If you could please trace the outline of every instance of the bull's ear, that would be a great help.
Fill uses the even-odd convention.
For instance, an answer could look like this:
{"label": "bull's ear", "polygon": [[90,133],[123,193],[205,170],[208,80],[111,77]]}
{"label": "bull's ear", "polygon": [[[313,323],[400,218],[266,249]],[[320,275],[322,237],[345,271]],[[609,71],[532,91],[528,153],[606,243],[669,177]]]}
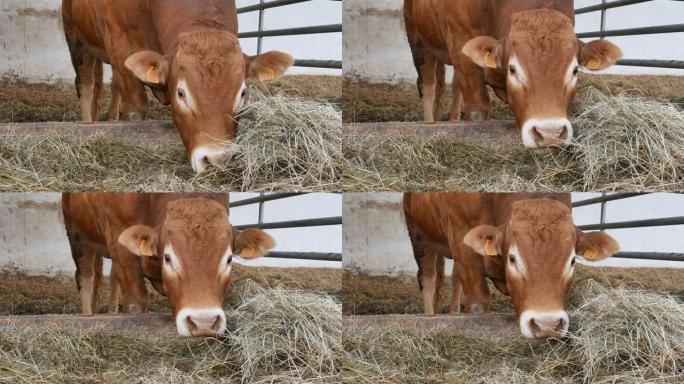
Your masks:
{"label": "bull's ear", "polygon": [[470,230],[465,236],[463,240],[464,243],[478,253],[484,256],[497,256],[502,254],[503,238],[503,233],[496,227],[488,225],[480,225]]}
{"label": "bull's ear", "polygon": [[591,70],[601,70],[609,67],[616,63],[623,55],[621,49],[611,42],[604,40],[595,40],[588,43],[579,42],[579,64],[584,68]]}
{"label": "bull's ear", "polygon": [[156,229],[143,225],[135,225],[128,228],[121,233],[118,239],[119,243],[127,248],[128,250],[137,255],[147,257],[156,256],[158,245],[158,235]]}
{"label": "bull's ear", "polygon": [[144,82],[149,84],[160,85],[166,84],[170,72],[169,69],[169,62],[159,53],[152,51],[140,51],[131,55],[125,60],[124,65],[128,69],[139,79]]}
{"label": "bull's ear", "polygon": [[601,260],[609,257],[619,251],[619,245],[617,241],[607,234],[603,232],[593,232],[585,233],[577,228],[577,242],[575,250],[576,254],[587,260],[594,261]]}
{"label": "bull's ear", "polygon": [[462,49],[462,52],[476,64],[484,68],[491,68],[493,69],[502,68],[503,48],[500,42],[492,37],[488,36],[479,36],[467,42]]}
{"label": "bull's ear", "polygon": [[245,60],[247,67],[248,78],[263,81],[268,81],[276,79],[283,75],[289,67],[293,65],[294,59],[288,54],[278,51],[271,51],[255,56],[245,56]]}
{"label": "bull's ear", "polygon": [[273,238],[265,232],[259,229],[254,229],[238,230],[233,227],[233,253],[238,256],[244,259],[255,259],[263,256],[271,249],[275,246],[275,242]]}

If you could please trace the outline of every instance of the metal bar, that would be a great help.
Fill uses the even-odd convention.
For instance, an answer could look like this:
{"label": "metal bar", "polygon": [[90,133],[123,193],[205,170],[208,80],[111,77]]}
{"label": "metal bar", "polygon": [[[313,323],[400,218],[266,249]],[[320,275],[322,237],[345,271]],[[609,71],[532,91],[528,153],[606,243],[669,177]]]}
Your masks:
{"label": "metal bar", "polygon": [[647,252],[620,252],[612,256],[612,257],[616,258],[633,259],[658,260],[659,261],[677,261],[684,262],[684,254],[678,253],[669,253]]}
{"label": "metal bar", "polygon": [[245,199],[229,203],[230,208],[238,207],[248,205],[269,201],[277,200],[305,194],[306,193],[272,193],[274,194],[262,195],[257,197]]}
{"label": "metal bar", "polygon": [[313,227],[321,226],[340,225],[342,224],[342,216],[332,217],[309,219],[298,220],[278,222],[273,222],[258,224],[242,225],[234,226],[235,228],[240,229],[254,228],[265,229],[279,229],[290,228]]}
{"label": "metal bar", "polygon": [[615,194],[607,195],[578,201],[571,204],[573,208],[601,203],[605,201],[605,202],[624,199],[642,195],[650,194],[648,193],[617,193]]}
{"label": "metal bar", "polygon": [[294,66],[302,67],[325,68],[342,69],[342,61],[330,60],[295,60]]}
{"label": "metal bar", "polygon": [[[606,15],[607,11],[605,7],[607,0],[602,0],[602,4],[603,6],[601,10],[600,30],[601,32],[605,32],[606,20]],[[601,39],[604,39],[604,37],[601,37]]]}
{"label": "metal bar", "polygon": [[663,68],[684,69],[684,61],[676,60],[650,60],[628,59],[624,59],[618,61],[615,65],[629,66],[648,67],[659,68]]}
{"label": "metal bar", "polygon": [[[264,8],[260,8],[259,10],[258,21],[258,30],[259,32],[263,31],[264,19]],[[259,55],[262,53],[263,37],[258,37],[257,42],[257,54]],[[263,5],[265,0],[260,0],[260,5]]]}
{"label": "metal bar", "polygon": [[342,255],[339,253],[329,253],[307,252],[269,252],[265,257],[274,258],[289,259],[310,260],[329,261],[342,262]]}
{"label": "metal bar", "polygon": [[270,8],[275,8],[303,2],[310,1],[311,0],[276,0],[265,2],[263,0],[258,4],[238,8],[237,11],[238,14],[264,10]]}
{"label": "metal bar", "polygon": [[239,33],[237,37],[241,38],[267,37],[276,36],[282,36],[297,35],[314,34],[331,33],[342,32],[342,24],[331,24],[329,25],[323,25],[304,27],[289,28],[283,29],[247,32]]}
{"label": "metal bar", "polygon": [[630,36],[639,35],[656,34],[671,33],[684,32],[684,24],[673,24],[671,25],[665,25],[648,27],[644,27],[624,29],[604,31],[600,31],[577,33],[577,38],[605,37],[618,36]]}
{"label": "metal bar", "polygon": [[600,222],[601,225],[605,224],[606,210],[607,200],[606,202],[605,198],[607,195],[607,193],[603,192],[605,193],[602,193],[603,200],[601,202]]}
{"label": "metal bar", "polygon": [[575,15],[594,12],[596,11],[625,6],[652,1],[653,0],[618,0],[607,3],[605,1],[601,4],[579,8],[575,10]]}
{"label": "metal bar", "polygon": [[263,197],[265,196],[265,192],[261,192],[259,197],[261,198],[258,204],[259,204],[258,209],[258,221],[259,225],[263,224],[263,218],[264,202]]}
{"label": "metal bar", "polygon": [[645,227],[667,226],[674,225],[684,225],[684,216],[679,216],[677,217],[661,218],[630,221],[599,224],[594,224],[579,226],[577,227],[583,230],[593,230],[616,229],[636,228]]}

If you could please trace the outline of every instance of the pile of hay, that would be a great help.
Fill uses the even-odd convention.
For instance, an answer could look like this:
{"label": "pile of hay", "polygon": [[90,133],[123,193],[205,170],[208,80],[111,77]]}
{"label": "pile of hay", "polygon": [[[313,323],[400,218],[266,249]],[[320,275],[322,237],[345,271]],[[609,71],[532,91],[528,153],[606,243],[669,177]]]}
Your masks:
{"label": "pile of hay", "polygon": [[263,93],[256,87],[251,87],[252,100],[242,114],[233,157],[224,164],[198,177],[192,169],[179,139],[152,151],[145,147],[128,144],[106,137],[80,137],[74,134],[62,134],[7,136],[0,137],[0,191],[170,191],[306,191],[339,190],[342,158],[341,147],[341,112],[328,102],[305,100],[280,93],[274,94]]}
{"label": "pile of hay", "polygon": [[242,305],[227,311],[229,318],[229,333],[225,338],[189,339],[178,337],[151,338],[147,335],[110,333],[105,330],[87,331],[67,330],[44,327],[0,329],[0,382],[60,383],[79,382],[140,382],[145,383],[190,382],[299,382],[311,380],[318,382],[339,382],[339,366],[342,356],[341,333],[341,305],[329,296],[278,288],[265,288],[252,284],[244,293]]}
{"label": "pile of hay", "polygon": [[525,383],[565,383],[662,382],[681,382],[684,378],[684,303],[670,296],[620,287],[613,289],[591,284],[585,292],[584,304],[570,315],[572,320],[570,336],[563,340],[551,340],[544,342],[527,341],[520,337],[493,343],[460,335],[445,329],[436,329],[425,333],[393,327],[382,328],[346,329],[343,338],[347,356],[342,366],[345,377],[356,382],[467,382],[490,383],[506,382]]}
{"label": "pile of hay", "polygon": [[344,167],[343,177],[346,190],[355,191],[372,189],[390,191],[413,190],[515,191],[614,191],[671,190],[684,187],[684,112],[671,103],[655,101],[623,94],[607,95],[590,87],[580,98],[573,124],[578,132],[574,145],[564,150],[552,149],[533,151],[527,150],[517,143],[511,148],[494,151],[441,136],[425,138],[416,135],[346,136],[343,143],[345,156],[349,161]]}

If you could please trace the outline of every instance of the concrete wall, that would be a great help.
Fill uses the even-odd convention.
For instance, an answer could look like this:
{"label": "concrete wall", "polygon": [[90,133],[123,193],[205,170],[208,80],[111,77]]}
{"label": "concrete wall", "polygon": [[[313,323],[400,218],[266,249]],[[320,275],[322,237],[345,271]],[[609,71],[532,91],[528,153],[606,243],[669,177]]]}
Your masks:
{"label": "concrete wall", "polygon": [[[344,76],[350,79],[378,83],[414,82],[417,76],[412,61],[410,49],[407,43],[402,11],[403,0],[345,0],[344,4],[343,17],[344,30],[343,45]],[[683,23],[684,2],[660,0],[621,8],[610,9],[607,13],[607,30]],[[684,32],[675,34],[649,35],[633,37],[618,37],[609,39],[622,47],[626,59],[684,59]],[[684,70],[670,69],[655,69],[615,66],[604,72],[615,74],[655,74],[684,75]],[[577,32],[595,31],[600,29],[600,12],[577,15]],[[575,4],[576,8],[597,4],[601,0],[576,0]]]}
{"label": "concrete wall", "polygon": [[[75,75],[72,68],[61,22],[61,0],[1,0],[0,5],[0,77],[25,80],[31,82],[45,82],[72,81]],[[340,2],[332,1],[313,1],[280,8],[265,10],[264,29],[274,29],[340,23],[342,6]],[[264,38],[264,50],[278,49],[287,52],[300,59],[316,59],[341,60],[341,33],[332,33],[302,36],[274,37]],[[258,29],[258,12],[239,15],[240,31],[253,31]],[[342,71],[326,69],[300,68],[294,67],[287,74],[328,74],[339,75]],[[245,53],[256,54],[256,39],[243,39],[241,42]],[[258,0],[237,0],[238,7],[259,3]],[[107,72],[105,82],[112,76]]]}
{"label": "concrete wall", "polygon": [[[14,267],[31,274],[46,274],[69,273],[75,270],[64,228],[61,206],[61,193],[5,193],[0,195],[0,268]],[[282,200],[264,203],[264,222],[271,222],[341,215],[342,196],[338,194],[310,194]],[[329,252],[340,253],[342,248],[341,226],[336,226],[267,230],[277,242],[276,251]],[[291,267],[311,267],[340,268],[341,262],[327,262],[262,258],[257,260],[247,261],[237,260],[237,262],[252,266]],[[231,208],[230,219],[234,225],[253,224],[258,221],[258,205]],[[258,194],[234,193],[230,195],[232,202],[259,195]],[[108,262],[105,271],[109,270]]]}
{"label": "concrete wall", "polygon": [[[343,232],[343,267],[352,272],[360,272],[375,275],[391,275],[414,274],[417,270],[404,220],[402,205],[402,194],[392,193],[345,193],[343,208],[344,221]],[[607,222],[612,222],[684,215],[684,196],[676,194],[655,194],[607,203]],[[676,252],[684,253],[684,226],[663,227],[611,230],[606,232],[617,239],[623,251]],[[608,259],[599,263],[590,263],[594,265],[629,267],[671,267],[684,268],[684,263],[615,259]],[[600,222],[600,205],[576,208],[572,214],[577,225],[594,224]],[[599,194],[573,194],[573,201],[599,196]],[[448,275],[453,265],[448,260],[445,268]]]}

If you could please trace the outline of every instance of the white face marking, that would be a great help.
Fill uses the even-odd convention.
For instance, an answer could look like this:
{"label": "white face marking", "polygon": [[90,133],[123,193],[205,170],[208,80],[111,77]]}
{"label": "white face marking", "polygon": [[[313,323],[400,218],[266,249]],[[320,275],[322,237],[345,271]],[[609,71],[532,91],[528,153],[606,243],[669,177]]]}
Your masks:
{"label": "white face marking", "polygon": [[185,79],[182,78],[177,81],[177,87],[174,99],[179,108],[182,113],[188,113],[196,111],[196,104],[194,98],[188,85]]}
{"label": "white face marking", "polygon": [[178,333],[182,336],[188,337],[193,336],[191,332],[191,321],[196,326],[209,327],[216,321],[218,321],[217,332],[218,334],[225,332],[226,328],[226,316],[224,311],[218,307],[212,308],[184,308],[180,310],[176,316],[175,321]]}
{"label": "white face marking", "polygon": [[[162,268],[169,273],[176,274],[181,270],[181,266],[180,261],[176,255],[171,243],[168,243],[165,247],[162,262]],[[170,262],[165,261],[168,255],[170,259]]]}
{"label": "white face marking", "polygon": [[571,143],[574,134],[572,125],[566,117],[558,118],[532,118],[525,121],[521,129],[523,142],[524,146],[530,148],[540,148],[540,145],[537,141],[537,136],[535,133],[535,128],[538,133],[546,136],[559,138],[563,131],[563,127],[567,127],[567,137],[558,143],[566,146]]}
{"label": "white face marking", "polygon": [[576,86],[577,81],[578,77],[576,73],[575,74],[575,69],[579,67],[578,61],[576,56],[570,64],[566,71],[565,78],[565,83],[572,87]]}
{"label": "white face marking", "polygon": [[[508,77],[507,75],[509,85],[515,87],[521,87],[527,83],[527,76],[525,71],[522,67],[515,55],[514,55],[509,58],[509,64],[507,69],[508,73]],[[511,73],[511,69],[513,69],[515,73]]]}
{"label": "white face marking", "polygon": [[[569,318],[567,312],[563,310],[549,311],[544,311],[526,310],[520,315],[519,326],[523,335],[528,338],[537,338],[534,334],[531,322],[534,319],[536,326],[543,329],[546,324],[553,325],[558,324],[559,321],[563,320],[563,325],[559,332],[558,337],[564,337],[567,333],[569,325]],[[556,329],[554,325],[552,329]]]}
{"label": "white face marking", "polygon": [[[233,258],[232,247],[228,246],[227,250],[222,257],[218,268],[219,276],[223,278],[229,276],[231,272],[232,268],[232,260]],[[231,259],[230,264],[227,260]]]}
{"label": "white face marking", "polygon": [[511,245],[509,248],[509,256],[512,255],[515,257],[515,263],[511,263],[510,258],[511,257],[507,257],[507,263],[510,270],[516,275],[520,275],[525,276],[527,272],[525,264],[516,245]]}
{"label": "white face marking", "polygon": [[243,82],[236,95],[233,107],[233,112],[236,114],[240,111],[244,104],[245,103],[246,95],[243,96],[243,93],[246,89],[246,84],[243,80]]}
{"label": "white face marking", "polygon": [[235,150],[231,151],[226,148],[214,146],[203,146],[194,149],[191,156],[191,164],[196,173],[203,173],[211,165],[215,165],[232,155]]}

